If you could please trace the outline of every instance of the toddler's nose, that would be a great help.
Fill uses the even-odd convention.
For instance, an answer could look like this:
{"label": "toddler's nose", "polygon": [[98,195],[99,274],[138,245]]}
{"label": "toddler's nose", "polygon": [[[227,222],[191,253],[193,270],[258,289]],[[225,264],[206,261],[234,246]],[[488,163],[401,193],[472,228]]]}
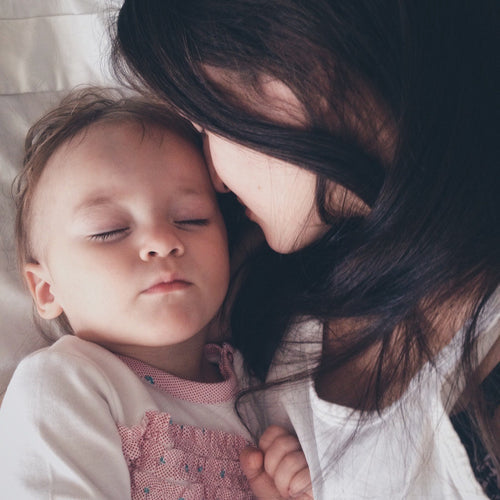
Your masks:
{"label": "toddler's nose", "polygon": [[140,256],[141,260],[146,261],[156,257],[179,256],[183,255],[185,250],[182,242],[176,233],[174,228],[161,227],[150,230],[148,234],[145,237],[144,242],[141,246],[140,251]]}

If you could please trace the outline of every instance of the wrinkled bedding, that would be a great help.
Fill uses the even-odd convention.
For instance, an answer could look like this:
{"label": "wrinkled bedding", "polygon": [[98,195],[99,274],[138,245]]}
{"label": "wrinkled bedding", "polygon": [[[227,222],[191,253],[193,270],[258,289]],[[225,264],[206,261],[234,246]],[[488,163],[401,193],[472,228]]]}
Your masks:
{"label": "wrinkled bedding", "polygon": [[20,359],[30,352],[46,344],[33,322],[31,301],[18,275],[13,235],[14,209],[11,197],[11,184],[22,161],[24,137],[29,127],[38,117],[55,104],[70,90],[79,85],[91,84],[114,85],[108,61],[110,46],[108,29],[121,0],[1,0],[0,5],[0,283],[0,396],[4,391],[12,373]]}

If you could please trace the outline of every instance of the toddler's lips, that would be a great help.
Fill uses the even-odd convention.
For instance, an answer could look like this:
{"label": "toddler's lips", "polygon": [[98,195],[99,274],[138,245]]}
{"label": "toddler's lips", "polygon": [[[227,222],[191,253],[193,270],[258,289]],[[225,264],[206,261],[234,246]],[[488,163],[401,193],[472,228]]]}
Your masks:
{"label": "toddler's lips", "polygon": [[166,282],[159,282],[144,290],[142,293],[151,295],[156,294],[163,294],[183,290],[191,286],[191,283],[183,280],[173,280]]}

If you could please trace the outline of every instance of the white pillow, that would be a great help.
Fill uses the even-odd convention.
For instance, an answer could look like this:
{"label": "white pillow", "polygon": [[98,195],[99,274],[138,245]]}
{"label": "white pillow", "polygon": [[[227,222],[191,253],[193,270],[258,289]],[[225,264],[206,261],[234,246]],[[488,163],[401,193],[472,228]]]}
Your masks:
{"label": "white pillow", "polygon": [[82,84],[114,85],[109,67],[109,56],[110,44],[108,28],[121,4],[121,0],[1,0],[0,5],[0,211],[0,333],[0,396],[4,391],[13,371],[21,358],[46,343],[34,325],[31,300],[18,275],[13,234],[14,218],[14,209],[11,197],[11,184],[22,162],[24,138],[28,129],[34,121],[54,105],[71,89]]}

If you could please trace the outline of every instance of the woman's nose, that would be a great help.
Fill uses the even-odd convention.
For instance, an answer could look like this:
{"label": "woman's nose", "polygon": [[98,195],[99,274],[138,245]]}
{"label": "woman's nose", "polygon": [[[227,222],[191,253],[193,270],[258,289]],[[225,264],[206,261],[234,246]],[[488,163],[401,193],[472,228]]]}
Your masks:
{"label": "woman's nose", "polygon": [[168,256],[183,256],[185,249],[183,243],[176,233],[174,228],[162,226],[149,230],[145,236],[139,252],[141,260],[147,261],[153,258],[160,257],[164,258]]}

